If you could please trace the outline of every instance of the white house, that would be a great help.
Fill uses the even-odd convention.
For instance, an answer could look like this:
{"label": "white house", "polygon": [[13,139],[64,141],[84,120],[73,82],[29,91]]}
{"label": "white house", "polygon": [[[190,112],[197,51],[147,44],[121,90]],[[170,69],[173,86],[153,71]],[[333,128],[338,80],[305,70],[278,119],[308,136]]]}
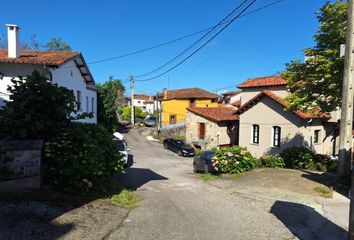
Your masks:
{"label": "white house", "polygon": [[159,109],[160,107],[160,102],[156,100],[156,97],[154,97],[142,94],[135,94],[134,96],[133,105],[138,107],[142,109],[145,112],[152,114],[155,112],[156,108]]}
{"label": "white house", "polygon": [[88,118],[80,120],[82,122],[93,123],[97,123],[97,95],[95,82],[85,61],[81,53],[79,52],[51,51],[28,51],[20,49],[19,29],[18,25],[7,24],[8,40],[8,50],[0,50],[0,106],[4,106],[9,99],[10,94],[7,89],[9,85],[12,85],[11,79],[25,79],[26,76],[31,74],[36,70],[46,76],[54,84],[65,87],[73,91],[80,106],[78,113],[90,112],[93,113],[93,118]]}

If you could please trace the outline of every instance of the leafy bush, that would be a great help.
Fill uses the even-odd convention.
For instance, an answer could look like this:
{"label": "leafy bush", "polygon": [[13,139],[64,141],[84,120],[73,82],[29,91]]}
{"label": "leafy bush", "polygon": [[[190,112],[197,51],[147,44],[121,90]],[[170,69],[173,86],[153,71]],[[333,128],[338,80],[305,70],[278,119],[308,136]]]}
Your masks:
{"label": "leafy bush", "polygon": [[67,127],[70,123],[72,118],[70,115],[75,112],[75,108],[76,104],[74,95],[72,91],[64,87],[59,87],[51,83],[47,78],[36,71],[27,77],[25,81],[12,79],[13,86],[9,87],[11,101],[7,103],[5,107],[0,110],[0,132],[7,137],[17,139],[47,139],[54,134],[56,134],[59,129]]}
{"label": "leafy bush", "polygon": [[283,168],[285,165],[284,161],[281,157],[277,156],[272,156],[273,155],[269,156],[264,156],[259,159],[260,163],[262,167],[277,168]]}
{"label": "leafy bush", "polygon": [[322,154],[316,154],[315,166],[316,170],[323,171],[323,172],[328,171],[336,171],[337,169],[337,161],[331,158],[331,156]]}
{"label": "leafy bush", "polygon": [[117,146],[112,140],[112,136],[103,126],[94,124],[74,123],[70,128],[62,129],[60,134],[49,141],[45,143],[44,154],[44,176],[46,181],[55,189],[59,191],[71,194],[79,194],[83,193],[94,194],[104,194],[110,191],[112,186],[112,180],[116,173],[120,172],[123,168],[121,160],[122,157]]}
{"label": "leafy bush", "polygon": [[216,151],[212,161],[212,165],[215,169],[225,173],[241,173],[252,169],[256,167],[258,163],[257,159],[253,157],[247,149],[242,147],[236,146],[224,148]]}
{"label": "leafy bush", "polygon": [[[131,108],[132,107],[128,106],[126,107],[125,107],[119,110],[120,113],[125,120],[129,120],[131,116]],[[135,107],[134,111],[135,117],[136,118],[144,119],[146,117],[146,113],[143,112],[139,107]]]}
{"label": "leafy bush", "polygon": [[302,147],[290,147],[285,149],[280,153],[280,156],[284,159],[285,166],[286,168],[299,169],[307,169],[312,167],[316,159],[316,157],[314,153],[310,150],[306,148]]}

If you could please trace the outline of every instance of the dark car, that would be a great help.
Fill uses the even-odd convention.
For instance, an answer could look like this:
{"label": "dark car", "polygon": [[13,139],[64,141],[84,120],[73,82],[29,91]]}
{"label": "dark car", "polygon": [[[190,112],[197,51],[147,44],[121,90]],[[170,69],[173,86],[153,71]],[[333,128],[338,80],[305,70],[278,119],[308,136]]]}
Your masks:
{"label": "dark car", "polygon": [[151,116],[147,117],[144,121],[144,125],[147,127],[155,127],[156,125],[156,117],[154,116]]}
{"label": "dark car", "polygon": [[203,151],[202,153],[194,158],[193,165],[193,172],[211,172],[215,173],[219,172],[212,166],[212,159],[215,153],[215,151]]}
{"label": "dark car", "polygon": [[164,139],[163,144],[163,145],[165,149],[169,149],[177,153],[178,153],[179,156],[186,156],[191,157],[195,156],[195,150],[192,146],[187,144],[184,142],[183,141],[170,138]]}

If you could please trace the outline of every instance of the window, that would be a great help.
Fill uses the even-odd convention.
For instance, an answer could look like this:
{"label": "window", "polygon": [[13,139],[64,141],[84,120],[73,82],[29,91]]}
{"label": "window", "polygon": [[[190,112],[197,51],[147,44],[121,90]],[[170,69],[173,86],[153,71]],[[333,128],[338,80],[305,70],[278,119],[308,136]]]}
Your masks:
{"label": "window", "polygon": [[321,130],[315,130],[314,133],[314,143],[319,143],[320,141],[320,134]]}
{"label": "window", "polygon": [[176,115],[169,115],[169,124],[176,124]]}
{"label": "window", "polygon": [[94,107],[94,97],[92,97],[91,100],[91,111],[93,114],[95,110]]}
{"label": "window", "polygon": [[89,98],[90,97],[86,96],[86,112],[89,112]]}
{"label": "window", "polygon": [[278,126],[274,126],[273,129],[273,147],[280,147],[281,132],[281,128]]}
{"label": "window", "polygon": [[199,139],[205,139],[205,134],[206,130],[205,132],[206,128],[205,123],[198,123],[198,135]]}
{"label": "window", "polygon": [[77,108],[80,112],[82,110],[81,105],[82,101],[81,103],[81,91],[79,90],[77,90],[76,99],[78,105]]}
{"label": "window", "polygon": [[257,144],[259,144],[259,125],[254,124],[253,127],[252,139],[252,143]]}
{"label": "window", "polygon": [[195,99],[190,99],[190,102],[189,107],[195,107],[196,106]]}

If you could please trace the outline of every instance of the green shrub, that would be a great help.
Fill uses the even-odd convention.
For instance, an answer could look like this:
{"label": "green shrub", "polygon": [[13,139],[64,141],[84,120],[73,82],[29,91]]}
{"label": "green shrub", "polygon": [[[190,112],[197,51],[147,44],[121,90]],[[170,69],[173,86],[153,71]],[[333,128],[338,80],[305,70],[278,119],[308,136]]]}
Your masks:
{"label": "green shrub", "polygon": [[323,171],[323,172],[330,171],[336,171],[337,169],[337,161],[332,159],[331,156],[322,154],[316,154],[315,165],[316,170]]}
{"label": "green shrub", "polygon": [[269,156],[264,156],[259,159],[260,163],[262,167],[277,168],[283,168],[285,165],[284,161],[281,157],[277,156],[272,156],[273,155]]}
{"label": "green shrub", "polygon": [[112,140],[112,136],[103,126],[94,124],[73,123],[71,127],[61,130],[61,134],[53,138],[49,141],[45,143],[44,154],[44,176],[46,181],[56,190],[71,194],[79,194],[84,193],[93,194],[104,194],[110,191],[113,185],[112,180],[116,173],[120,172],[123,168],[121,160],[122,157],[117,146]]}
{"label": "green shrub", "polygon": [[291,147],[284,149],[280,154],[284,161],[285,165],[286,168],[299,169],[307,169],[313,167],[316,157],[314,153],[310,150],[306,148],[302,147]]}
{"label": "green shrub", "polygon": [[258,163],[257,159],[253,157],[247,149],[242,147],[236,146],[224,148],[216,151],[213,160],[212,165],[215,169],[225,173],[241,173],[252,169],[256,167]]}

